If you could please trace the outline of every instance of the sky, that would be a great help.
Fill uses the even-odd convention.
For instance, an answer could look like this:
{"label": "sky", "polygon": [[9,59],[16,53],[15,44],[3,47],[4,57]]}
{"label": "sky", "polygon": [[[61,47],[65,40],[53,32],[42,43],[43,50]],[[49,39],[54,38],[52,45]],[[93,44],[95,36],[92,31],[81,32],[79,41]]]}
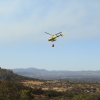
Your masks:
{"label": "sky", "polygon": [[[27,68],[32,67],[40,69],[53,70],[65,70],[70,71],[91,70],[100,70],[100,0],[0,0],[0,67],[3,68],[9,69],[20,68]],[[57,38],[57,41],[53,42],[47,41],[50,36],[50,35],[44,33],[47,32],[51,34],[55,34],[59,32],[63,32],[66,31],[66,34],[62,37]],[[55,47],[51,47],[54,42]]]}

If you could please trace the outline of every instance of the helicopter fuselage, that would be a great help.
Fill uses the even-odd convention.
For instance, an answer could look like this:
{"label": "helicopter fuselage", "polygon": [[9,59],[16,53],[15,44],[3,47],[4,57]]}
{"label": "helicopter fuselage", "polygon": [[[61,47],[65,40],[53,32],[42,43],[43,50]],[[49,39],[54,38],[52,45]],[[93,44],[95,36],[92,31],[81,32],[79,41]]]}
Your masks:
{"label": "helicopter fuselage", "polygon": [[56,41],[56,38],[60,36],[62,36],[66,33],[64,32],[60,32],[54,35],[50,34],[46,32],[44,32],[50,35],[53,35],[47,40],[52,42]]}
{"label": "helicopter fuselage", "polygon": [[51,36],[48,40],[49,41],[56,41],[54,40],[58,37],[55,35]]}

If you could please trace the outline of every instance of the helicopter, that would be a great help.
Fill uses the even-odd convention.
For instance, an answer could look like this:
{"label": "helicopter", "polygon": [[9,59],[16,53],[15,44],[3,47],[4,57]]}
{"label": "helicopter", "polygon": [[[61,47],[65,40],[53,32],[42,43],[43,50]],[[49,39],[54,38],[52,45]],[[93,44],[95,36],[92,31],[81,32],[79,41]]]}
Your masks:
{"label": "helicopter", "polygon": [[[49,34],[51,33],[44,32],[47,34],[52,35],[52,36],[47,40],[52,42],[56,41],[56,38],[60,36],[62,36],[67,32],[61,32],[54,34],[56,35]],[[52,47],[54,47],[54,44],[52,44]]]}

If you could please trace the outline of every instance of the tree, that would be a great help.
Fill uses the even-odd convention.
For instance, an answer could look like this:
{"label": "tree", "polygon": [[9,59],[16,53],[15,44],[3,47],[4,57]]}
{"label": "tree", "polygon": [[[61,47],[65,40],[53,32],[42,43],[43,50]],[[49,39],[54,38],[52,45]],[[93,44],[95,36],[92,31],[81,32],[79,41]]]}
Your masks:
{"label": "tree", "polygon": [[29,90],[21,90],[21,100],[30,100],[34,99],[34,95],[33,97],[31,93]]}

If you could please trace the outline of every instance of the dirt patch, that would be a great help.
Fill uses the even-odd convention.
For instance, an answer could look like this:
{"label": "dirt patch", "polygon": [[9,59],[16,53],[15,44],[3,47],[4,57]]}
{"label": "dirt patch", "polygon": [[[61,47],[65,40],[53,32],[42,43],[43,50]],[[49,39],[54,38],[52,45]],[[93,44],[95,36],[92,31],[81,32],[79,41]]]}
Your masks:
{"label": "dirt patch", "polygon": [[45,82],[35,81],[28,81],[30,80],[21,82],[22,84],[27,85],[40,85],[44,83]]}

